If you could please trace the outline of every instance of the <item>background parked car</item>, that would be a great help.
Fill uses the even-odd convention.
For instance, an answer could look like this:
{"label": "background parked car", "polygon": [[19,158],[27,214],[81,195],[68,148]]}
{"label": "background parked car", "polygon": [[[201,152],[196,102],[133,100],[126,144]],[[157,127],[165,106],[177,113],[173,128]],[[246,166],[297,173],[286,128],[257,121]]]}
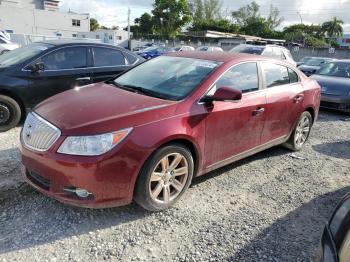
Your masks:
{"label": "background parked car", "polygon": [[334,211],[330,219],[326,225],[322,237],[321,241],[321,245],[320,252],[321,250],[320,259],[321,262],[346,262],[350,261],[350,193],[345,196],[337,206]]}
{"label": "background parked car", "polygon": [[176,52],[187,51],[195,51],[195,48],[191,46],[187,46],[183,45],[184,46],[179,46],[172,49]]}
{"label": "background parked car", "polygon": [[5,53],[15,49],[19,47],[19,45],[11,42],[9,38],[6,33],[0,32],[0,55],[4,54]]}
{"label": "background parked car", "polygon": [[310,58],[306,60],[303,64],[298,66],[298,67],[302,72],[308,76],[310,76],[316,72],[318,70],[319,70],[324,63],[333,61],[335,59],[330,58],[318,57],[310,57]]}
{"label": "background parked car", "polygon": [[200,46],[202,47],[198,47],[196,50],[196,51],[209,52],[223,52],[223,49],[221,47],[213,46]]}
{"label": "background parked car", "polygon": [[145,45],[136,47],[132,49],[134,50],[131,51],[135,52],[142,51],[147,48],[149,47],[156,46],[158,46],[154,43],[146,43]]}
{"label": "background parked car", "polygon": [[63,41],[48,41],[46,42],[40,42],[16,49],[0,56],[0,131],[5,131],[17,125],[21,119],[30,109],[43,100],[60,92],[80,86],[102,81],[112,78],[144,60],[133,53],[121,48],[104,44],[90,43],[85,41],[81,42]]}
{"label": "background parked car", "polygon": [[296,66],[296,63],[293,58],[289,50],[281,46],[275,45],[253,45],[241,44],[231,49],[230,52],[235,53],[245,53],[249,54],[262,55],[266,56],[291,63],[292,65]]}
{"label": "background parked car", "polygon": [[307,62],[309,60],[313,58],[311,57],[308,56],[304,57],[300,60],[297,62],[297,66],[299,66]]}
{"label": "background parked car", "polygon": [[170,48],[162,46],[152,46],[142,50],[144,51],[136,52],[136,54],[137,54],[145,59],[151,59],[162,55],[169,52],[173,52],[174,51]]}
{"label": "background parked car", "polygon": [[339,60],[324,64],[311,78],[315,80],[320,84],[321,88],[321,106],[326,108],[339,110],[346,112],[350,112],[350,60]]}

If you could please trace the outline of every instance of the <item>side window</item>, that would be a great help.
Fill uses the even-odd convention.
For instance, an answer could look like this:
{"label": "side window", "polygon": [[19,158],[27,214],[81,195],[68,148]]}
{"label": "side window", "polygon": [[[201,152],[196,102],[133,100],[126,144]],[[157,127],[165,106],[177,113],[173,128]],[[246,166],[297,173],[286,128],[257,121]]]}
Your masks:
{"label": "side window", "polygon": [[105,48],[95,47],[93,48],[94,52],[94,66],[97,67],[112,66],[116,66],[125,65],[125,58],[121,51],[115,49],[109,48]]}
{"label": "side window", "polygon": [[291,83],[295,83],[299,82],[299,77],[297,73],[293,70],[289,68],[288,69],[289,76],[290,82]]}
{"label": "side window", "polygon": [[69,69],[86,68],[87,66],[87,49],[84,47],[70,47],[66,48],[63,48],[53,52],[41,58],[41,62],[43,62],[45,67],[45,70],[52,70]]}
{"label": "side window", "polygon": [[259,90],[259,81],[257,67],[257,63],[246,63],[235,66],[224,74],[216,83],[216,88],[224,87],[231,87],[240,90],[244,93]]}
{"label": "side window", "polygon": [[287,67],[271,63],[267,63],[266,62],[262,63],[263,67],[263,71],[265,76],[266,82],[266,84],[268,88],[272,87],[277,86],[288,84],[290,83],[289,75]]}
{"label": "side window", "polygon": [[283,52],[280,48],[276,47],[273,48],[276,55],[276,59],[277,58],[281,60],[286,60],[286,58]]}
{"label": "side window", "polygon": [[127,59],[129,64],[131,65],[135,63],[136,62],[138,58],[135,56],[127,52],[124,52],[124,54],[126,58]]}

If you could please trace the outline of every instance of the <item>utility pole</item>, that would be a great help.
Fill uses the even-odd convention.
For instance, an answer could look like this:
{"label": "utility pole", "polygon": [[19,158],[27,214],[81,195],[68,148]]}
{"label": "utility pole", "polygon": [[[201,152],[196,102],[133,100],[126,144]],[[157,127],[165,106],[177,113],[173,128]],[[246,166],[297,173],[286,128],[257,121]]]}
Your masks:
{"label": "utility pole", "polygon": [[303,24],[303,20],[300,12],[297,12],[298,16],[299,15],[301,22],[301,24]]}
{"label": "utility pole", "polygon": [[129,50],[131,50],[131,46],[130,31],[130,20],[131,10],[129,6],[128,11],[128,46]]}

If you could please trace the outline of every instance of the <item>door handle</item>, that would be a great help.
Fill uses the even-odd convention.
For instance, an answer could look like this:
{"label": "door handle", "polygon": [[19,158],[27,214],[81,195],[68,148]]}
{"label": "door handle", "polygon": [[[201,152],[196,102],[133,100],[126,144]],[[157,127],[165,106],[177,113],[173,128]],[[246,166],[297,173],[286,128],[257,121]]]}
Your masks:
{"label": "door handle", "polygon": [[296,96],[295,96],[293,100],[294,100],[295,103],[299,103],[300,102],[304,99],[304,95],[300,94]]}
{"label": "door handle", "polygon": [[255,110],[254,110],[252,114],[254,115],[252,116],[258,116],[264,113],[265,109],[265,108],[260,107],[258,108]]}
{"label": "door handle", "polygon": [[80,78],[77,78],[76,81],[91,81],[91,78],[89,77],[84,77]]}

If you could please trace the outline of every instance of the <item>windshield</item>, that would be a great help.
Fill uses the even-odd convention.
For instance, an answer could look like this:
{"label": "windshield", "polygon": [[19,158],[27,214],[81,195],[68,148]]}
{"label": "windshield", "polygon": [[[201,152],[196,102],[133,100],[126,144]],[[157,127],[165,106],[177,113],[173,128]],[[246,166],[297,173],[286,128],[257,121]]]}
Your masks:
{"label": "windshield", "polygon": [[348,63],[342,62],[340,63],[330,63],[324,64],[318,72],[319,75],[324,75],[337,77],[341,77],[350,78],[350,62]]}
{"label": "windshield", "polygon": [[161,56],[140,65],[122,75],[114,80],[115,84],[121,88],[125,87],[133,89],[143,89],[143,93],[153,93],[157,97],[169,100],[181,100],[191,93],[204,79],[220,65],[218,62],[180,57],[175,57]]}
{"label": "windshield", "polygon": [[36,43],[38,44],[32,44],[19,48],[16,49],[6,53],[0,56],[0,65],[1,67],[5,67],[15,65],[23,62],[37,55],[51,47],[53,46],[51,45],[40,43]]}
{"label": "windshield", "polygon": [[328,60],[320,58],[313,58],[315,59],[310,59],[305,62],[305,65],[312,66],[319,66]]}
{"label": "windshield", "polygon": [[235,47],[229,52],[236,53],[243,53],[252,54],[261,55],[264,49],[263,47],[254,46],[244,45],[239,45]]}

